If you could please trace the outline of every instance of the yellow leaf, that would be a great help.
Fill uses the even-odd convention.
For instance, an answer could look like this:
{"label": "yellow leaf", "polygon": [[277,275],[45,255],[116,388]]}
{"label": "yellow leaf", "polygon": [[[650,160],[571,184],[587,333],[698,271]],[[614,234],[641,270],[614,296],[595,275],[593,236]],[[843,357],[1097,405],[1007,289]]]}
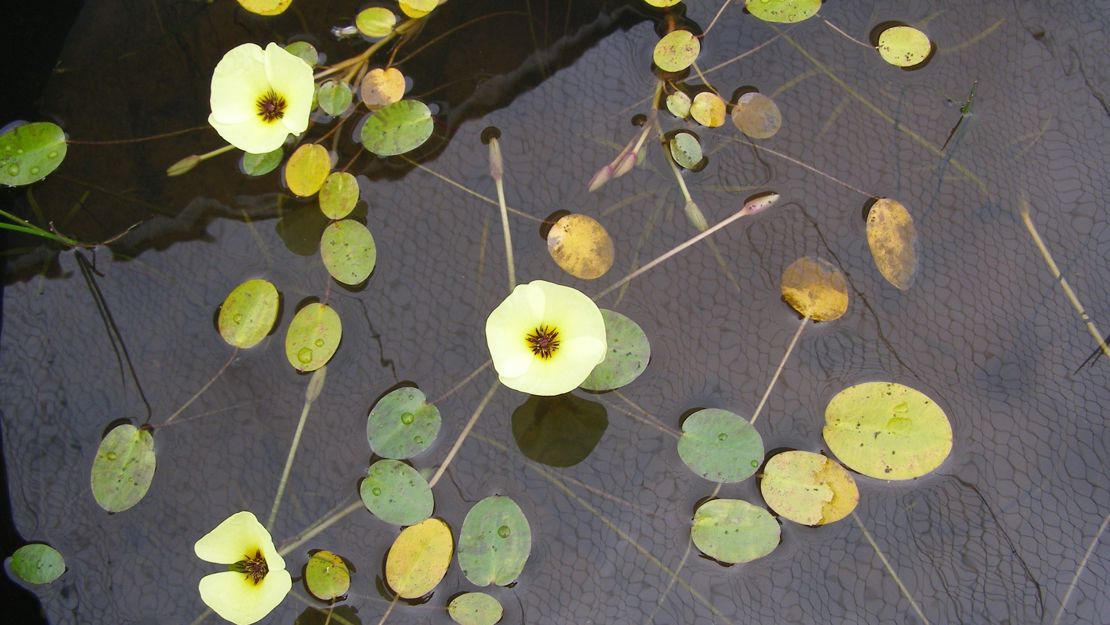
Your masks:
{"label": "yellow leaf", "polygon": [[378,67],[368,72],[362,81],[360,88],[360,94],[363,101],[370,110],[376,110],[400,101],[403,96],[405,88],[405,80],[403,74],[395,68],[382,69]]}
{"label": "yellow leaf", "polygon": [[694,97],[689,112],[691,117],[701,124],[708,127],[718,127],[724,124],[726,108],[725,102],[717,95],[711,92],[701,92]]}
{"label": "yellow leaf", "polygon": [[803,257],[791,264],[783,273],[781,285],[782,296],[798,313],[815,321],[830,321],[838,318],[846,312],[848,305],[848,297],[845,277],[841,271],[829,262],[813,257]]}
{"label": "yellow leaf", "polygon": [[386,578],[389,585],[401,598],[417,598],[425,595],[434,589],[443,578],[451,562],[454,544],[450,529],[445,522],[436,518],[429,518],[415,525],[405,528],[394,542],[387,555],[386,568]]}
{"label": "yellow leaf", "polygon": [[896,200],[884,198],[877,201],[871,208],[868,214],[866,228],[868,244],[876,266],[885,279],[900,290],[908,290],[914,279],[917,263],[916,245],[917,237],[912,218],[907,209]]}
{"label": "yellow leaf", "polygon": [[596,279],[608,272],[614,261],[614,247],[611,237],[603,226],[591,217],[578,214],[570,214],[559,219],[552,227],[547,238],[548,250],[553,260],[565,271],[573,276],[584,279]]}
{"label": "yellow leaf", "polygon": [[807,525],[823,525],[842,519],[855,508],[859,500],[859,492],[851,475],[836,461],[816,453],[794,450],[776,454],[765,465],[760,486],[761,492],[767,504],[781,516],[795,522]]}
{"label": "yellow leaf", "polygon": [[932,44],[927,35],[919,30],[909,26],[900,25],[886,29],[879,36],[877,49],[883,59],[887,62],[898,67],[909,68],[922,64],[932,54]]}
{"label": "yellow leaf", "polygon": [[285,173],[286,182],[291,192],[298,196],[307,197],[314,195],[319,191],[330,172],[331,164],[330,157],[326,149],[318,144],[303,144],[293,153],[286,164]]}
{"label": "yellow leaf", "polygon": [[240,5],[246,10],[252,13],[265,16],[274,16],[283,13],[291,4],[293,0],[237,0]]}

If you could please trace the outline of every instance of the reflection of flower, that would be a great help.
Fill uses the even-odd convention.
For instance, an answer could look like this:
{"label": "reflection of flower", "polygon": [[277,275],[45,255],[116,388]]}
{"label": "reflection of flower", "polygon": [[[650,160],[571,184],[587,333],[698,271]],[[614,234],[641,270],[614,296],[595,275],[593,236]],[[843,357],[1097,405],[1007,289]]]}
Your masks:
{"label": "reflection of flower", "polygon": [[235,513],[195,543],[194,551],[200,559],[210,562],[229,565],[230,570],[208,575],[199,581],[201,599],[221,617],[238,625],[249,625],[263,618],[282,601],[291,588],[291,576],[285,569],[284,561],[277,551],[269,534],[252,513],[244,511]]}
{"label": "reflection of flower", "polygon": [[486,323],[487,343],[501,382],[512,389],[536,395],[556,395],[568,392],[581,384],[606,355],[606,336],[604,323],[600,310],[590,298],[575,289],[543,281],[535,281],[517,287],[489,316]]}
{"label": "reflection of flower", "polygon": [[275,43],[270,43],[264,50],[253,42],[239,46],[227,52],[217,65],[212,76],[209,122],[227,142],[249,153],[267,153],[280,147],[290,133],[302,134],[307,128],[315,85],[311,67],[303,60],[286,51]]}

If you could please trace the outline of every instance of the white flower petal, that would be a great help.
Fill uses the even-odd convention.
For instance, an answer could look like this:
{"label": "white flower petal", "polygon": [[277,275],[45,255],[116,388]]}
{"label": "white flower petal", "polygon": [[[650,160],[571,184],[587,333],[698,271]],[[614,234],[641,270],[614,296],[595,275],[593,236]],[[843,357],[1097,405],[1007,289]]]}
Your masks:
{"label": "white flower petal", "polygon": [[223,139],[235,147],[252,154],[261,154],[269,152],[281,147],[288,136],[290,130],[280,123],[265,123],[258,117],[235,123],[223,123],[210,116],[208,122]]}
{"label": "white flower petal", "polygon": [[276,93],[285,99],[287,107],[280,123],[294,134],[302,133],[307,129],[315,85],[312,68],[302,59],[286,51],[276,43],[269,43],[264,52],[266,78]]}
{"label": "white flower petal", "polygon": [[216,67],[212,76],[210,101],[212,112],[212,117],[225,124],[235,123],[250,119],[257,119],[257,100],[268,92],[271,86],[266,77],[264,58],[262,49],[257,44],[249,43],[238,46],[226,53]]}
{"label": "white flower petal", "polygon": [[256,585],[243,574],[233,571],[228,571],[212,574],[201,579],[198,586],[202,601],[221,617],[237,625],[250,625],[260,620],[272,611],[285,597],[291,589],[291,575],[285,570],[271,571]]}
{"label": "white flower petal", "polygon": [[[198,558],[210,562],[222,564],[233,564],[253,555],[258,551],[274,551],[272,539],[267,531],[250,511],[242,511],[232,515],[195,543],[194,550]],[[284,568],[283,561],[280,568]]]}

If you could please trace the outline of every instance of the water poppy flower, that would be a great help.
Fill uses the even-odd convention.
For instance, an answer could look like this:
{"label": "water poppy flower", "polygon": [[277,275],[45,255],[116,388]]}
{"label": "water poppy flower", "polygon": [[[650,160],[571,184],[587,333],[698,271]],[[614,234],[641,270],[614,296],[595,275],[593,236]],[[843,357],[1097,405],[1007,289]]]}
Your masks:
{"label": "water poppy flower", "polygon": [[232,515],[195,543],[194,550],[198,558],[210,562],[228,565],[229,570],[208,575],[199,581],[201,600],[221,617],[237,625],[250,625],[260,620],[279,605],[291,588],[291,576],[285,569],[285,562],[275,548],[271,536],[252,513],[244,511]]}
{"label": "water poppy flower", "polygon": [[269,43],[264,50],[252,42],[234,48],[225,54],[216,67],[212,77],[210,102],[212,111],[208,120],[222,138],[243,151],[258,154],[272,151],[281,146],[289,134],[302,134],[307,128],[315,85],[311,67],[303,60],[286,51],[276,43]]}
{"label": "water poppy flower", "polygon": [[573,288],[538,280],[518,286],[489,316],[486,323],[487,343],[501,382],[512,389],[535,395],[556,395],[568,392],[579,386],[606,356],[606,336],[604,322],[599,308],[588,296]]}

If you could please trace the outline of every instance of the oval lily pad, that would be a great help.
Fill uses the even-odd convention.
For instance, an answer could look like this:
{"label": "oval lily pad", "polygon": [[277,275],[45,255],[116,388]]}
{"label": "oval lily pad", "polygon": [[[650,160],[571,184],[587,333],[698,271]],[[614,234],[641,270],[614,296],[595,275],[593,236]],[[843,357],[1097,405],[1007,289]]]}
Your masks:
{"label": "oval lily pad", "polygon": [[319,201],[321,209],[324,215],[333,220],[342,219],[350,214],[353,210],[360,198],[360,190],[357,179],[348,172],[333,172],[326,179],[319,193]]}
{"label": "oval lily pad", "polygon": [[430,110],[424,103],[414,100],[401,100],[385,107],[372,114],[363,126],[361,132],[361,141],[366,149],[376,155],[382,157],[403,154],[420,146],[431,136],[434,125]]}
{"label": "oval lily pad", "polygon": [[730,483],[742,481],[751,476],[761,464],[764,453],[763,441],[759,433],[749,421],[732,412],[719,409],[703,409],[688,416],[682,424],[683,432],[678,441],[678,453],[690,469],[704,478],[715,482]]}
{"label": "oval lily pad", "polygon": [[669,142],[669,150],[672,157],[677,164],[686,169],[695,169],[702,161],[704,157],[701,145],[697,137],[693,134],[689,132],[679,131],[672,136]]}
{"label": "oval lily pad", "polygon": [[350,571],[346,563],[340,556],[328,551],[321,550],[313,553],[306,564],[305,573],[305,581],[309,592],[319,599],[325,601],[331,601],[346,595],[350,587]]}
{"label": "oval lily pad", "polygon": [[273,16],[283,13],[291,4],[293,0],[237,0],[240,5],[246,10],[252,13],[265,16]]}
{"label": "oval lily pad", "polygon": [[362,80],[360,88],[360,96],[365,105],[372,111],[377,110],[400,101],[403,96],[405,88],[405,80],[403,74],[395,68],[376,68],[368,72]]}
{"label": "oval lily pad", "polygon": [[678,72],[686,69],[692,65],[700,52],[700,41],[691,32],[684,30],[675,30],[662,37],[655,47],[653,53],[653,60],[658,67],[667,72]]}
{"label": "oval lily pad", "polygon": [[404,14],[411,18],[420,18],[425,16],[431,12],[438,4],[438,0],[398,0],[399,7]]}
{"label": "oval lily pad", "polygon": [[280,300],[280,296],[274,284],[262,279],[252,279],[242,283],[230,292],[220,308],[217,324],[220,335],[231,346],[243,349],[253,347],[268,335],[276,321]]}
{"label": "oval lily pad", "polygon": [[280,147],[270,152],[258,154],[244,152],[240,162],[240,169],[249,176],[261,176],[269,173],[276,169],[280,164],[284,155],[283,148]]}
{"label": "oval lily pad", "polygon": [[772,552],[780,540],[781,527],[768,511],[742,500],[716,499],[703,504],[696,510],[692,525],[691,536],[694,543],[700,551],[721,562],[732,564],[748,562],[765,556]]}
{"label": "oval lily pad", "polygon": [[441,424],[440,412],[437,407],[425,402],[425,395],[420,389],[409,387],[402,387],[392,391],[381,398],[370,411],[367,421],[367,435],[369,443],[374,453],[385,458],[400,459],[410,458],[426,450],[432,443],[438,434]]}
{"label": "oval lily pad", "polygon": [[135,506],[148,492],[156,467],[156,459],[153,439],[149,429],[136,427],[130,424],[121,424],[110,431],[101,442],[91,468],[91,488],[94,498],[100,507],[111,513],[121,512]]}
{"label": "oval lily pad", "polygon": [[932,48],[932,44],[927,35],[915,28],[903,25],[899,25],[886,29],[879,35],[877,49],[883,60],[892,65],[903,68],[915,67],[925,61],[930,55]]}
{"label": "oval lily pad", "polygon": [[453,540],[450,529],[444,521],[436,518],[430,518],[418,524],[405,528],[395,540],[388,553],[386,561],[386,581],[399,597],[408,599],[420,597],[432,591],[442,579],[450,565],[453,547]]}
{"label": "oval lily pad", "polygon": [[423,476],[414,468],[398,460],[382,459],[370,466],[368,476],[364,478],[360,486],[360,495],[364,504],[370,512],[384,522],[399,525],[413,525],[431,516],[434,504],[432,491]]}
{"label": "oval lily pad", "polygon": [[62,554],[52,547],[41,543],[32,543],[20,547],[10,556],[10,571],[22,581],[32,584],[45,584],[53,582],[65,572],[66,566]]}
{"label": "oval lily pad", "polygon": [[781,128],[782,118],[780,110],[771,98],[760,93],[750,92],[742,95],[737,101],[731,115],[734,125],[746,135],[754,139],[768,139],[775,135]]}
{"label": "oval lily pad", "polygon": [[651,6],[659,8],[664,8],[673,6],[678,4],[683,0],[644,0],[645,3]]}
{"label": "oval lily pad", "polygon": [[580,387],[592,391],[606,391],[620,388],[630,383],[642,374],[650,360],[650,343],[642,328],[633,320],[622,314],[611,310],[601,309],[606,331],[607,350],[605,359],[596,366]]}
{"label": "oval lily pad", "polygon": [[724,124],[726,109],[725,101],[715,93],[706,91],[697,94],[693,99],[690,109],[690,116],[701,125],[708,127],[718,127]]}
{"label": "oval lily pad", "polygon": [[851,474],[835,461],[822,455],[805,451],[787,451],[775,455],[765,465],[760,484],[761,492],[768,506],[781,516],[797,523],[814,526],[828,524],[844,518],[855,508],[859,500],[859,493]]}
{"label": "oval lily pad", "polygon": [[67,145],[64,131],[58,125],[48,122],[37,122],[20,125],[0,135],[0,183],[10,186],[18,186],[27,185],[41,180],[60,166],[67,153]]}
{"label": "oval lily pad", "polygon": [[387,8],[379,7],[371,7],[361,11],[356,15],[355,22],[356,27],[363,35],[373,38],[381,38],[390,34],[396,24],[397,19],[395,14]]}
{"label": "oval lily pad", "polygon": [[821,7],[821,0],[745,0],[745,6],[752,15],[763,21],[778,23],[794,23],[802,21],[816,14]]}
{"label": "oval lily pad", "polygon": [[310,303],[299,310],[290,323],[286,337],[285,347],[287,359],[294,368],[302,372],[314,371],[325,365],[331,359],[338,347],[342,336],[342,325],[339,315],[329,306],[319,303]]}
{"label": "oval lily pad", "polygon": [[320,189],[331,169],[331,160],[327,151],[322,145],[309,143],[300,145],[291,156],[286,164],[285,171],[285,180],[291,192],[300,197],[308,197],[314,195]]}
{"label": "oval lily pad", "polygon": [[606,229],[597,221],[589,216],[578,214],[568,214],[557,220],[548,233],[547,246],[549,253],[556,264],[570,275],[583,279],[595,279],[604,275],[611,267],[614,261],[615,254],[613,242]]}
{"label": "oval lily pad", "polygon": [[285,46],[285,50],[291,54],[305,61],[311,67],[315,67],[319,62],[319,54],[315,47],[310,43],[306,41],[295,41]]}
{"label": "oval lily pad", "polygon": [[915,276],[917,264],[917,236],[912,217],[906,208],[898,201],[888,198],[882,198],[873,204],[868,213],[866,227],[868,245],[877,268],[887,281],[900,290],[908,290],[912,284]]}
{"label": "oval lily pad", "polygon": [[870,477],[887,480],[905,480],[923,476],[941,464],[951,452],[953,438],[950,422],[943,410],[924,393],[898,383],[877,381],[864,383],[846,388],[833,397],[826,408],[823,435],[831,451],[848,467]]}
{"label": "oval lily pad", "polygon": [[460,625],[494,625],[500,621],[503,615],[503,607],[497,599],[483,592],[468,592],[455,597],[448,605],[448,612],[451,618]]}
{"label": "oval lily pad", "polygon": [[465,517],[459,539],[458,560],[463,573],[471,583],[481,587],[493,584],[504,586],[515,581],[523,569],[531,550],[531,533],[529,523],[518,505],[511,498],[503,496],[490,496],[474,505]]}
{"label": "oval lily pad", "polygon": [[376,246],[372,235],[366,226],[355,220],[347,219],[328,224],[321,237],[320,247],[322,260],[330,275],[339,282],[349,285],[357,285],[368,279],[376,264]]}
{"label": "oval lily pad", "polygon": [[319,88],[317,94],[318,103],[321,109],[330,116],[338,116],[347,111],[353,101],[353,93],[350,87],[346,82],[336,81],[325,81]]}
{"label": "oval lily pad", "polygon": [[685,92],[677,91],[667,96],[665,101],[667,109],[678,118],[683,119],[689,116],[691,105],[691,99]]}
{"label": "oval lily pad", "polygon": [[847,283],[843,273],[834,265],[825,260],[814,257],[804,257],[795,261],[784,271],[781,284],[782,295],[789,305],[802,315],[814,321],[828,321],[837,319],[846,312],[848,305]]}

